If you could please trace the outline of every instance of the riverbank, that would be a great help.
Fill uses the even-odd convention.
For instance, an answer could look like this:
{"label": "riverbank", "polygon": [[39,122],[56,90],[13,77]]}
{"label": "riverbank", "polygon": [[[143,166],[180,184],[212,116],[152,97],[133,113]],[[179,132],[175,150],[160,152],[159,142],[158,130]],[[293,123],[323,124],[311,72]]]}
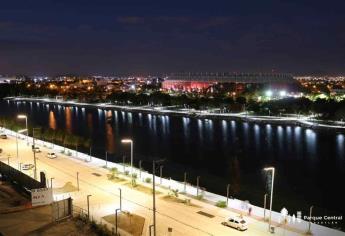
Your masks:
{"label": "riverbank", "polygon": [[128,111],[147,113],[161,115],[178,116],[182,116],[191,118],[202,119],[238,120],[241,121],[268,124],[300,126],[306,128],[320,130],[332,130],[338,132],[345,132],[345,122],[327,121],[323,121],[315,119],[311,116],[294,115],[284,116],[258,116],[245,113],[216,113],[205,110],[182,109],[174,110],[169,107],[133,106],[121,106],[108,103],[98,103],[94,104],[88,103],[82,103],[74,101],[66,101],[57,99],[43,98],[12,97],[11,97],[7,97],[3,100],[18,102],[35,102],[67,106],[86,107],[102,109],[112,109]]}

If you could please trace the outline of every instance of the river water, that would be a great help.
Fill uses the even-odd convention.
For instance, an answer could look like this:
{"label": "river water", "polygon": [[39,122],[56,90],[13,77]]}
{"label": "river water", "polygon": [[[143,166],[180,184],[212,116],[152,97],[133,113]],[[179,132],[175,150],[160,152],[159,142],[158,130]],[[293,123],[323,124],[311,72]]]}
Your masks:
{"label": "river water", "polygon": [[109,160],[121,162],[124,156],[129,163],[130,151],[129,147],[121,143],[121,139],[129,137],[134,140],[134,162],[137,167],[140,159],[144,169],[150,170],[152,165],[152,159],[165,159],[163,170],[163,176],[183,181],[183,175],[186,171],[188,182],[196,184],[196,176],[200,176],[200,185],[209,191],[225,195],[227,183],[231,183],[231,195],[262,207],[264,194],[270,191],[270,176],[261,170],[266,166],[272,165],[276,167],[276,174],[274,184],[274,203],[273,208],[278,211],[283,207],[287,208],[291,214],[301,210],[306,215],[310,206],[314,204],[314,214],[332,214],[338,215],[344,212],[344,203],[345,195],[343,189],[345,177],[345,135],[334,131],[316,131],[297,126],[285,125],[262,124],[240,121],[215,119],[209,120],[179,116],[169,116],[117,110],[106,110],[94,108],[86,108],[30,102],[0,101],[0,115],[15,118],[17,113],[28,113],[30,125],[56,129],[63,129],[71,133],[93,138],[92,153],[100,158],[105,158],[105,150],[109,152]]}

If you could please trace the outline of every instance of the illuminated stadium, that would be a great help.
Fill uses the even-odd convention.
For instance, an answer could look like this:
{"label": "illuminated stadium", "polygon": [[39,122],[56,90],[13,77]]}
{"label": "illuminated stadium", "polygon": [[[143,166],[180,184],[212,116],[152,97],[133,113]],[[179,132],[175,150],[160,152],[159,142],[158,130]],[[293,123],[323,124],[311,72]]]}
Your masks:
{"label": "illuminated stadium", "polygon": [[296,83],[292,76],[288,74],[268,73],[176,73],[170,75],[163,83],[162,88],[168,90],[186,90],[184,91],[199,90],[206,89],[215,84],[220,83],[250,84],[261,84],[278,85],[278,86],[291,84]]}

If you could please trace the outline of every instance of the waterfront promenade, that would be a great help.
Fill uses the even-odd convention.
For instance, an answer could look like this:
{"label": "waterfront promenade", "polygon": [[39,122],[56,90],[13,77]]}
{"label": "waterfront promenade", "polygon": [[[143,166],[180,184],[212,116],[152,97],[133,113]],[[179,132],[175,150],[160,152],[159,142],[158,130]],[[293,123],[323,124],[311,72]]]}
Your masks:
{"label": "waterfront promenade", "polygon": [[[43,151],[37,155],[37,165],[38,171],[44,171],[49,179],[53,177],[54,198],[57,200],[71,196],[76,206],[86,209],[86,196],[91,193],[90,206],[91,215],[98,221],[106,215],[114,214],[115,209],[119,207],[119,188],[122,188],[123,205],[124,209],[142,216],[146,218],[143,235],[149,235],[149,227],[152,223],[152,195],[138,191],[123,183],[115,183],[107,179],[108,170],[104,166],[115,167],[121,172],[130,171],[130,167],[105,161],[82,153],[69,150],[72,155],[68,156],[60,153],[64,148],[38,140],[36,142]],[[186,185],[186,194],[180,194],[180,199],[192,199],[192,206],[179,203],[166,201],[164,197],[168,194],[169,189],[179,189],[181,193],[185,190],[184,184],[173,180],[156,177],[157,189],[160,193],[157,196],[157,226],[159,235],[166,235],[168,227],[172,227],[175,235],[239,235],[243,233],[227,227],[221,224],[227,216],[242,214],[249,223],[249,229],[244,235],[268,235],[268,223],[263,221],[263,208],[252,206],[251,216],[247,215],[247,207],[242,201],[235,199],[230,199],[228,208],[224,209],[214,206],[215,202],[226,199],[225,197],[204,191],[204,200],[200,201],[192,197],[196,195],[196,187]],[[0,158],[4,162],[9,161],[11,166],[18,168],[20,163],[24,164],[33,163],[33,156],[30,145],[27,145],[24,136],[18,141],[18,159],[16,153],[16,133],[8,130],[3,131],[9,135],[9,139],[0,141],[1,147],[4,151]],[[280,213],[273,212],[273,218],[276,235],[302,235],[307,231],[308,222],[302,221],[298,223],[291,222],[286,225],[279,223]],[[315,235],[345,235],[345,233],[314,224],[310,227]],[[77,187],[77,172],[78,172],[80,191],[57,193],[66,183],[70,182]],[[145,179],[153,176],[149,173],[135,169],[135,173],[139,176],[138,183],[149,188],[153,184],[143,183]],[[47,153],[52,151],[58,154],[58,159],[47,159]],[[205,212],[213,217],[208,217],[197,212]],[[32,171],[24,171],[29,175],[33,175]],[[128,178],[123,173],[120,178]]]}

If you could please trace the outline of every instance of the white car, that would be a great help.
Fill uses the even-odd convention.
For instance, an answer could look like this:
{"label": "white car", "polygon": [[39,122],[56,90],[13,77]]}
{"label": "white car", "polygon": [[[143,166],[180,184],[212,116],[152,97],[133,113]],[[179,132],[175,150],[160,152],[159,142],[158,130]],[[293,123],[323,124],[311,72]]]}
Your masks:
{"label": "white car", "polygon": [[33,168],[35,166],[32,164],[23,164],[22,166],[22,170],[29,170]]}
{"label": "white car", "polygon": [[225,222],[223,222],[224,225],[243,231],[248,229],[248,225],[246,221],[242,218],[240,217],[228,217]]}
{"label": "white car", "polygon": [[51,159],[57,158],[57,155],[53,152],[49,153],[48,152],[47,157]]}

